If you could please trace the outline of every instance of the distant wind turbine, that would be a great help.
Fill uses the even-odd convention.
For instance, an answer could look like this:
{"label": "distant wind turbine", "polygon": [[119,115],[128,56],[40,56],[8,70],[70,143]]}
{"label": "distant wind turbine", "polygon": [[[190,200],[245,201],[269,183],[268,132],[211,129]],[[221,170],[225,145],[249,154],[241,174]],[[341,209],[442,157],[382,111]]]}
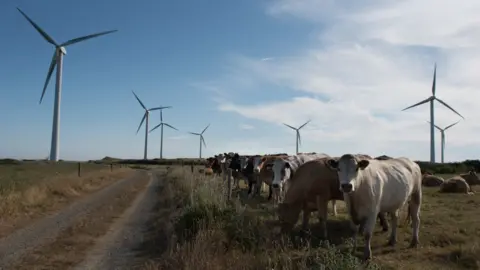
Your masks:
{"label": "distant wind turbine", "polygon": [[296,131],[296,154],[300,153],[299,152],[299,144],[301,144],[301,140],[300,131],[299,133],[300,129],[301,129],[308,124],[311,120],[306,121],[304,124],[297,128],[294,127],[284,123],[283,124],[288,127]]}
{"label": "distant wind turbine", "polygon": [[[435,128],[436,128],[440,131],[441,135],[441,163],[444,163],[444,159],[445,141],[445,131],[450,128],[454,126],[460,122],[461,121],[458,121],[442,129],[436,125],[435,124]],[[427,123],[430,123],[428,120]]]}
{"label": "distant wind turbine", "polygon": [[148,137],[149,115],[150,111],[160,110],[163,107],[160,107],[148,109],[146,107],[135,93],[135,92],[132,91],[132,92],[139,103],[145,111],[136,133],[137,135],[144,121],[146,120],[145,129],[145,134],[144,153],[144,159],[147,159],[148,147]]}
{"label": "distant wind turbine", "polygon": [[163,122],[163,109],[173,108],[170,106],[166,106],[164,107],[158,107],[157,109],[161,110],[160,111],[160,124],[159,124],[149,131],[151,132],[158,128],[159,127],[161,127],[161,133],[160,150],[160,159],[164,158],[163,157],[163,130],[164,126],[166,126],[178,131],[179,130],[167,123]]}
{"label": "distant wind turbine", "polygon": [[424,100],[406,108],[401,111],[404,111],[414,107],[430,102],[430,161],[431,163],[435,163],[435,141],[434,126],[435,128],[434,119],[434,102],[435,100],[439,102],[464,119],[465,119],[463,116],[446,103],[435,96],[436,88],[436,65],[435,63],[434,70],[432,89],[432,96]]}
{"label": "distant wind turbine", "polygon": [[201,133],[188,132],[191,134],[195,135],[200,136],[200,143],[199,158],[203,157],[202,156],[202,142],[204,146],[206,149],[206,144],[204,139],[203,134],[208,128],[211,125],[209,124],[208,124]]}
{"label": "distant wind turbine", "polygon": [[60,135],[59,131],[60,125],[60,108],[62,84],[62,76],[63,56],[66,55],[66,51],[65,47],[77,43],[93,38],[112,33],[118,30],[107,31],[89,35],[72,39],[60,44],[59,44],[34,22],[21,10],[17,8],[18,10],[29,22],[43,37],[46,41],[55,46],[55,50],[51,62],[40,100],[40,104],[42,101],[50,79],[55,68],[57,65],[56,75],[55,98],[54,104],[53,119],[51,143],[50,156],[50,160],[55,162],[59,160],[59,139]]}

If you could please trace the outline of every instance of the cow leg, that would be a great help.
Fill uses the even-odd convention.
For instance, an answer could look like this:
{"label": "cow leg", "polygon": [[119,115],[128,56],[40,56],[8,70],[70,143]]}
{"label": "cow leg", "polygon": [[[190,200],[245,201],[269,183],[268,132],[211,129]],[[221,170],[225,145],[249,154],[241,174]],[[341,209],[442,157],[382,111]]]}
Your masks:
{"label": "cow leg", "polygon": [[316,196],[317,211],[319,222],[321,226],[321,237],[324,239],[328,238],[327,237],[327,224],[326,224],[328,213],[328,200],[324,200],[319,197],[321,196]]}
{"label": "cow leg", "polygon": [[304,206],[303,213],[302,230],[302,231],[307,232],[309,229],[309,222],[311,214],[311,213],[312,212],[305,207]]}
{"label": "cow leg", "polygon": [[269,195],[267,200],[271,200],[272,198],[273,193],[273,189],[271,185],[269,187]]}
{"label": "cow leg", "polygon": [[249,197],[252,195],[252,189],[253,185],[252,181],[248,181],[248,191],[247,193]]}
{"label": "cow leg", "polygon": [[366,261],[371,259],[371,237],[372,237],[378,213],[377,211],[370,213],[365,223],[364,230],[365,230],[364,235],[365,246],[364,249],[364,260]]}
{"label": "cow leg", "polygon": [[397,241],[396,235],[397,231],[398,219],[398,210],[397,210],[393,212],[390,212],[392,227],[391,233],[389,238],[388,245],[392,246],[396,246],[395,245]]}
{"label": "cow leg", "polygon": [[332,200],[331,203],[332,204],[333,216],[335,216],[336,218],[337,214],[336,201],[337,200]]}
{"label": "cow leg", "polygon": [[389,228],[388,222],[386,218],[386,214],[384,213],[379,213],[378,216],[379,221],[381,226],[382,226],[383,231],[386,232],[390,229]]}
{"label": "cow leg", "polygon": [[420,209],[422,196],[421,191],[417,191],[412,194],[411,202],[410,200],[408,207],[410,217],[412,221],[412,239],[410,244],[410,248],[413,248],[418,246],[419,242],[419,236],[420,216],[419,218],[420,213]]}

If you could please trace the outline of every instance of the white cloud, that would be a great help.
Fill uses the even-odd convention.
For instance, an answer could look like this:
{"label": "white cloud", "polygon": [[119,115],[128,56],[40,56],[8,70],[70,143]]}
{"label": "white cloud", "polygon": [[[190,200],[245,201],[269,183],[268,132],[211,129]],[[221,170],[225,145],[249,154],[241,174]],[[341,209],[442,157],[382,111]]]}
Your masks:
{"label": "white cloud", "polygon": [[[402,155],[425,160],[429,159],[429,128],[426,122],[429,118],[429,104],[401,113],[402,109],[430,96],[434,61],[438,63],[437,78],[437,96],[459,111],[467,118],[447,132],[446,160],[477,158],[479,139],[480,124],[475,118],[480,97],[480,77],[477,73],[480,67],[480,0],[465,0],[460,4],[445,0],[409,0],[405,1],[381,0],[340,1],[324,0],[276,0],[268,6],[266,13],[275,17],[291,15],[318,25],[322,30],[319,36],[318,45],[292,55],[281,56],[272,61],[265,61],[240,55],[231,58],[230,73],[221,82],[226,88],[229,84],[233,91],[239,91],[230,80],[229,76],[248,78],[262,84],[267,83],[296,91],[297,97],[290,100],[270,101],[243,105],[232,102],[219,104],[219,110],[235,112],[245,117],[275,124],[287,122],[297,126],[309,118],[313,119],[311,126],[301,133],[304,141],[312,151],[340,154],[347,152],[360,152],[376,154]],[[436,124],[443,127],[456,121],[460,118],[437,102],[436,106]],[[440,155],[440,135],[436,132],[437,162]],[[250,83],[250,88],[255,88],[255,83]],[[286,132],[281,136],[288,136]]]}
{"label": "white cloud", "polygon": [[240,124],[239,127],[240,129],[245,130],[250,130],[254,129],[254,126],[247,124]]}

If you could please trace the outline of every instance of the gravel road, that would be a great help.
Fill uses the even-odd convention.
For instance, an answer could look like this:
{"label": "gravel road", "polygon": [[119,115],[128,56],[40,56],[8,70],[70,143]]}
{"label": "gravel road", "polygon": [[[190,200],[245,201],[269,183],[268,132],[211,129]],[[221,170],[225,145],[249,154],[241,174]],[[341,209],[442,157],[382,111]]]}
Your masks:
{"label": "gravel road", "polygon": [[139,172],[133,174],[131,177],[120,180],[103,189],[76,202],[66,207],[57,213],[39,220],[28,226],[18,230],[7,236],[0,239],[0,269],[7,269],[25,254],[30,251],[41,246],[49,243],[55,240],[56,236],[65,229],[75,224],[76,221],[86,216],[92,211],[115,197],[121,191],[128,186],[129,182],[139,177],[146,172]]}
{"label": "gravel road", "polygon": [[74,268],[76,270],[100,270],[113,269],[118,270],[134,268],[133,264],[135,255],[134,249],[140,245],[144,240],[144,233],[145,225],[149,219],[153,209],[158,199],[156,191],[160,183],[160,179],[156,173],[152,173],[150,182],[145,190],[140,193],[130,206],[118,220],[111,226],[109,231],[101,238],[97,241],[95,246],[87,255],[84,261]]}

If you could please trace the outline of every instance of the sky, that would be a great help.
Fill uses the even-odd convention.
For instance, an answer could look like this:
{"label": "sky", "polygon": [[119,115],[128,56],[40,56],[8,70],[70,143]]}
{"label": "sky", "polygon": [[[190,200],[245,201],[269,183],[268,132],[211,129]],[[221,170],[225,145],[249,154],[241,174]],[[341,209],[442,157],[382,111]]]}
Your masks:
{"label": "sky", "polygon": [[[132,94],[132,89],[147,107],[174,106],[164,112],[164,120],[180,130],[164,129],[164,158],[198,157],[199,138],[187,132],[199,132],[211,123],[204,135],[207,146],[202,156],[232,151],[242,154],[295,153],[295,132],[281,124],[299,126],[311,118],[312,122],[301,130],[300,152],[316,152],[337,156],[347,153],[362,153],[372,155],[406,156],[416,160],[429,160],[429,104],[405,111],[401,110],[431,96],[433,68],[437,62],[437,96],[465,116],[465,121],[436,101],[435,123],[441,127],[463,120],[446,132],[445,161],[477,159],[480,148],[480,122],[476,120],[480,89],[479,62],[480,56],[480,4],[479,0],[463,0],[461,6],[450,0],[282,0],[138,1],[94,0],[74,1],[65,6],[64,1],[2,0],[0,4],[0,26],[0,35],[9,39],[0,43],[0,114],[0,156],[16,158],[46,158],[50,152],[54,91],[53,76],[41,105],[39,100],[54,48],[44,40],[16,9],[20,8],[58,42],[93,33],[114,29],[118,32],[69,46],[64,60],[60,134],[60,158],[67,160],[99,159],[108,156],[124,158],[143,158],[145,128],[135,134],[144,112]],[[157,158],[160,154],[160,131],[149,132],[148,158]],[[440,161],[440,132],[435,132],[436,160]],[[159,112],[151,112],[150,129],[160,122]]]}

